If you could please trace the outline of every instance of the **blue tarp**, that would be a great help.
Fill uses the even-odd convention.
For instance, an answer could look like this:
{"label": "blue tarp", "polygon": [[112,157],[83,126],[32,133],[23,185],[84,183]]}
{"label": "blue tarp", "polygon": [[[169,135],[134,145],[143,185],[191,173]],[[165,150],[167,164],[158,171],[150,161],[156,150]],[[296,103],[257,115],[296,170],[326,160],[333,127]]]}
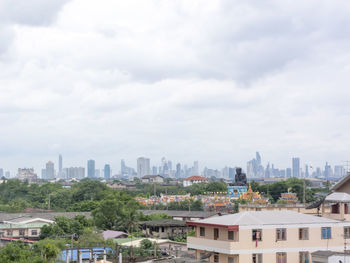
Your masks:
{"label": "blue tarp", "polygon": [[[104,247],[94,247],[96,248],[92,248],[93,254],[93,258],[94,256],[94,254],[98,255],[102,255],[100,256],[103,257],[104,249],[106,250],[106,254],[107,253],[114,251],[110,248]],[[90,257],[90,249],[85,248],[79,249],[80,252],[82,252],[82,258],[85,259],[89,259]],[[67,250],[63,250],[61,255],[59,258],[59,260],[66,261],[66,256]],[[73,249],[73,260],[77,260],[77,255],[78,251],[77,249]],[[68,255],[71,260],[71,251],[69,248],[68,253]]]}

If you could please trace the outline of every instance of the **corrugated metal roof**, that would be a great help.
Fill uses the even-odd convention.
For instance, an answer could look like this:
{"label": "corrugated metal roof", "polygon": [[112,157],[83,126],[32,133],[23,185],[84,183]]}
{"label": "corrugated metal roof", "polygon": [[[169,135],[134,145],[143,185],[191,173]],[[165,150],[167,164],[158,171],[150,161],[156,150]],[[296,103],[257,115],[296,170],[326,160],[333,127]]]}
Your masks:
{"label": "corrugated metal roof", "polygon": [[295,212],[287,211],[247,211],[243,212],[219,217],[215,217],[201,220],[194,221],[193,223],[199,223],[221,225],[226,226],[237,225],[241,226],[258,225],[279,225],[286,224],[284,225],[301,224],[308,224],[331,223],[340,223],[340,221],[330,219],[322,217],[313,216]]}
{"label": "corrugated metal roof", "polygon": [[325,200],[327,202],[335,202],[346,203],[350,202],[350,195],[346,193],[340,192],[334,192],[326,197]]}
{"label": "corrugated metal roof", "polygon": [[0,229],[11,229],[9,228],[15,229],[32,228],[40,228],[45,225],[48,225],[48,223],[30,223],[28,224],[0,224]]}

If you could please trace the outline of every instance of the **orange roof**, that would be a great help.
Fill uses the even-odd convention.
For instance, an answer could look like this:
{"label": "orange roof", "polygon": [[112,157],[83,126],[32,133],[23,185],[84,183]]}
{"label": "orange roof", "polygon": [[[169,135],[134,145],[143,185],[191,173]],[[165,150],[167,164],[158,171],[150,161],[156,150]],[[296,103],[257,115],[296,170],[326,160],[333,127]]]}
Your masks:
{"label": "orange roof", "polygon": [[209,179],[204,177],[198,176],[191,176],[189,177],[184,179],[184,180],[189,181],[208,181]]}

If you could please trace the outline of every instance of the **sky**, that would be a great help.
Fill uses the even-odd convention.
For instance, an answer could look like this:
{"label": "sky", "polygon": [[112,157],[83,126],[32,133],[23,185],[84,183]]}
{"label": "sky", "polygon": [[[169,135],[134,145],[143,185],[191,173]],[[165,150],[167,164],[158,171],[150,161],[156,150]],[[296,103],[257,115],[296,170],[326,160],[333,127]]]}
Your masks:
{"label": "sky", "polygon": [[346,0],[265,0],[170,0],[49,0],[0,0],[0,167],[14,172],[20,167],[34,167],[38,173],[48,160],[57,161],[59,152],[63,155],[64,166],[86,166],[87,159],[95,159],[97,168],[102,168],[105,163],[110,163],[114,171],[120,170],[120,159],[125,159],[127,165],[135,167],[137,156],[151,157],[151,165],[158,165],[163,155],[175,163],[191,164],[198,159],[201,170],[205,166],[219,169],[225,166],[246,166],[246,162],[254,157],[257,150],[261,152],[263,164],[270,162],[281,168],[290,167],[293,155],[301,158],[301,163],[322,166],[328,161],[333,166],[350,159],[350,103],[350,2]]}

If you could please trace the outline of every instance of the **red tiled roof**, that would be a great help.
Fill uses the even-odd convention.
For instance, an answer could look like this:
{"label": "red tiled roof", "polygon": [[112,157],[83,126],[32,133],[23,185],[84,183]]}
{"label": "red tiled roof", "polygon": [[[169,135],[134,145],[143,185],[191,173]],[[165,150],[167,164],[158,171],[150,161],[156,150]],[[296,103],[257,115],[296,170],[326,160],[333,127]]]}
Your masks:
{"label": "red tiled roof", "polygon": [[186,181],[208,181],[209,179],[204,177],[198,176],[190,176],[190,177],[183,179]]}

